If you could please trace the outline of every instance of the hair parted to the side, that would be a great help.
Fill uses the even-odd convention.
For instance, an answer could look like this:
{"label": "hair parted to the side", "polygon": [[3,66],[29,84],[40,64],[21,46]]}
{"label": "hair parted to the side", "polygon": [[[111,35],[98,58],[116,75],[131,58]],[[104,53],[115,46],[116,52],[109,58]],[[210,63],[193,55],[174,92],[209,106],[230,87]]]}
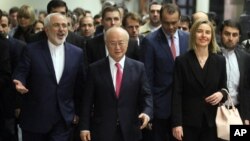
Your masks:
{"label": "hair parted to the side", "polygon": [[211,22],[205,19],[199,19],[195,21],[192,26],[190,31],[189,44],[189,50],[196,50],[197,46],[196,48],[196,39],[195,41],[196,36],[196,32],[200,25],[202,24],[206,24],[210,26],[211,30],[211,41],[208,46],[208,49],[210,53],[216,53],[220,51],[220,49],[216,41],[215,33],[214,28]]}

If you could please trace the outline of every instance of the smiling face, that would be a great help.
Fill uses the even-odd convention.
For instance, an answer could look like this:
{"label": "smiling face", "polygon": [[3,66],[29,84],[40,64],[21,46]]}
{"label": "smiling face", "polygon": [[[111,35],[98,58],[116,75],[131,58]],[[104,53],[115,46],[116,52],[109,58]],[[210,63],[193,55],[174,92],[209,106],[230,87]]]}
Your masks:
{"label": "smiling face", "polygon": [[195,35],[195,40],[196,46],[197,48],[202,47],[208,47],[209,43],[211,42],[212,34],[212,30],[210,26],[208,24],[204,23],[200,25],[197,29]]}
{"label": "smiling face", "polygon": [[62,44],[64,43],[66,38],[68,34],[68,30],[67,21],[66,17],[60,14],[55,14],[57,15],[52,15],[50,18],[50,23],[45,27],[45,31],[47,35],[49,41],[53,43],[53,44],[57,46]]}

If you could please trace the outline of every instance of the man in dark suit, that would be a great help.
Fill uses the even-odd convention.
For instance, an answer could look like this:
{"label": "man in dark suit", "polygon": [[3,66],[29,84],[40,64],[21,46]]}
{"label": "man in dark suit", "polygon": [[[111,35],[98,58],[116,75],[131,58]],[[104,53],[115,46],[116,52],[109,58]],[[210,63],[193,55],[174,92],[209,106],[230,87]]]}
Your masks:
{"label": "man in dark suit", "polygon": [[[6,119],[4,120],[6,129],[8,129],[6,135],[7,138],[4,140],[13,141],[17,140],[16,128],[16,118],[18,114],[17,113],[15,118],[14,112],[16,108],[16,113],[21,110],[17,109],[19,101],[17,101],[18,97],[16,93],[16,91],[12,82],[11,79],[7,81],[4,81],[8,83],[8,84],[4,87],[2,92],[3,96],[1,99],[3,99],[3,102],[2,102],[5,106],[5,115]],[[0,35],[2,39],[5,48],[9,50],[10,68],[11,75],[12,74],[18,63],[20,59],[25,46],[26,46],[25,42],[23,42],[14,38],[8,36],[9,30],[9,21],[8,16],[6,12],[3,12],[2,18],[0,20]]]}
{"label": "man in dark suit", "polygon": [[250,58],[248,54],[242,49],[238,43],[239,43],[241,32],[240,24],[238,22],[231,20],[225,20],[222,24],[220,30],[222,49],[221,47],[223,56],[225,56],[226,60],[227,72],[227,84],[228,89],[233,101],[234,105],[239,108],[239,111],[244,124],[249,125],[250,117],[250,102],[249,104],[250,97],[249,93],[250,88],[249,75],[250,77],[249,62]]}
{"label": "man in dark suit", "polygon": [[[108,52],[105,46],[104,39],[104,34],[106,33],[104,33],[100,35],[95,37],[92,39],[87,41],[86,48],[88,60],[89,65],[90,64],[101,59],[106,57],[108,54]],[[107,31],[110,27],[117,26],[121,26],[121,15],[119,9],[116,7],[106,7],[102,12],[102,25],[104,26],[104,30],[103,32]],[[127,56],[133,59],[139,59],[139,48],[136,40],[129,40],[128,49],[126,53]]]}
{"label": "man in dark suit", "polygon": [[83,92],[82,90],[84,78],[83,64],[83,53],[81,49],[69,43],[65,42],[68,32],[66,17],[58,13],[51,13],[45,19],[45,31],[49,40],[43,40],[29,44],[24,52],[21,60],[13,76],[17,91],[23,95],[23,101],[21,107],[20,123],[22,130],[23,141],[68,141],[70,137],[72,129],[72,124],[75,124],[79,109],[79,97]]}
{"label": "man in dark suit", "polygon": [[[146,128],[145,127],[152,116],[152,97],[150,87],[148,83],[144,66],[141,62],[131,59],[125,56],[127,50],[129,37],[128,33],[120,27],[112,27],[105,33],[105,41],[109,54],[109,56],[94,63],[89,66],[88,75],[85,91],[83,98],[80,124],[81,130],[81,137],[82,141],[139,141],[141,138],[141,134],[140,129]],[[94,115],[90,115],[92,111]]]}
{"label": "man in dark suit", "polygon": [[[10,109],[5,104],[11,101],[6,101],[6,96],[8,97],[8,95],[6,95],[5,89],[10,83],[9,83],[11,80],[11,69],[10,65],[9,46],[7,40],[0,33],[0,141],[11,140],[11,134],[9,126],[6,126],[7,121],[12,117],[13,117],[14,110],[12,108],[12,115]],[[1,23],[2,12],[0,9],[0,21]],[[1,32],[3,28],[1,24],[0,25],[0,30]]]}
{"label": "man in dark suit", "polygon": [[171,103],[173,72],[175,57],[180,55],[187,51],[188,44],[188,40],[189,36],[188,33],[180,30],[178,30],[178,24],[180,20],[180,10],[176,5],[172,4],[164,4],[160,12],[162,27],[145,37],[141,44],[142,56],[142,60],[145,64],[146,69],[149,79],[152,90],[154,101],[154,108],[153,131],[154,141],[168,141],[170,137],[171,129],[170,123]]}

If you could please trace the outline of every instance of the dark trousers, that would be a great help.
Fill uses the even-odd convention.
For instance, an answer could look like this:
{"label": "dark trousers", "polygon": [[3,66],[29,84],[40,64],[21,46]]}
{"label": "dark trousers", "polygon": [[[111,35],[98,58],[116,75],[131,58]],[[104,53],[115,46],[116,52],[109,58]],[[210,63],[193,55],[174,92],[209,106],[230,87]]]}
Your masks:
{"label": "dark trousers", "polygon": [[217,141],[217,138],[216,127],[209,127],[206,122],[204,117],[202,125],[202,127],[183,126],[183,135],[184,133],[183,141]]}
{"label": "dark trousers", "polygon": [[9,119],[0,118],[0,141],[17,141],[17,136],[15,128],[16,123],[15,122],[15,118],[7,118]]}
{"label": "dark trousers", "polygon": [[116,132],[115,136],[113,141],[124,141],[122,133],[120,126],[121,125],[117,125]]}
{"label": "dark trousers", "polygon": [[173,141],[174,139],[172,135],[171,125],[170,123],[170,119],[159,119],[155,118],[153,121],[152,129],[153,137],[153,141]]}
{"label": "dark trousers", "polygon": [[25,130],[23,129],[22,131],[23,141],[69,141],[72,134],[72,127],[70,128],[66,127],[65,123],[61,120],[61,121],[55,124],[51,130],[47,133],[37,133],[30,131]]}

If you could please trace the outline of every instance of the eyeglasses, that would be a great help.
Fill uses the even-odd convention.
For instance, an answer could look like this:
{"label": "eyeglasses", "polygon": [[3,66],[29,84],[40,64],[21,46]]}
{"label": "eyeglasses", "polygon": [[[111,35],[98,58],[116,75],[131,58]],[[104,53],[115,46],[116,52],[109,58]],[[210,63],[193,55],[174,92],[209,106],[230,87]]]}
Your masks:
{"label": "eyeglasses", "polygon": [[108,46],[112,47],[116,47],[118,45],[119,47],[123,47],[128,44],[127,43],[126,41],[122,41],[116,42],[112,41],[107,43],[110,45]]}

